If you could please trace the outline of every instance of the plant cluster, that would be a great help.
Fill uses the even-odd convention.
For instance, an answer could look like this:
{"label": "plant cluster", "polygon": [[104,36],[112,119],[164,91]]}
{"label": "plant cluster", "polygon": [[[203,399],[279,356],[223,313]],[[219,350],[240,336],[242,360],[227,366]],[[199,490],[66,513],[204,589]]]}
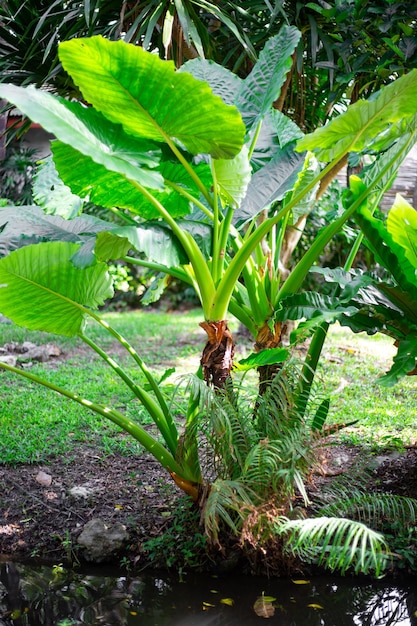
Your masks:
{"label": "plant cluster", "polygon": [[[355,214],[362,229],[386,240],[384,226],[375,226],[372,213],[416,139],[417,71],[412,71],[386,87],[371,100],[357,102],[325,126],[307,136],[274,106],[287,77],[301,34],[296,28],[285,26],[265,46],[250,74],[244,80],[217,64],[196,58],[177,71],[174,64],[122,41],[111,42],[99,36],[62,42],[59,48],[60,61],[82,94],[83,101],[70,102],[42,90],[0,84],[0,94],[57,137],[52,146],[53,160],[45,165],[54,180],[63,179],[49,188],[60,197],[58,212],[32,205],[16,214],[16,206],[1,207],[0,311],[22,326],[82,338],[120,377],[154,421],[158,437],[119,410],[89,400],[26,371],[1,362],[0,366],[53,390],[108,419],[136,438],[164,467],[178,486],[200,506],[208,536],[218,542],[223,523],[238,534],[252,511],[275,498],[283,512],[277,517],[274,531],[306,558],[316,558],[318,548],[308,548],[308,541],[329,547],[321,555],[330,568],[380,571],[387,559],[384,538],[361,524],[344,518],[292,519],[295,492],[308,504],[304,481],[311,465],[309,456],[316,432],[322,431],[330,402],[325,397],[314,415],[309,414],[309,398],[327,324],[348,318],[355,330],[374,332],[388,328],[398,334],[399,355],[391,374],[395,379],[409,372],[415,364],[415,324],[409,325],[409,300],[403,298],[402,286],[415,282],[415,260],[403,239],[390,238],[385,260],[400,288],[378,286],[378,298],[350,269],[362,236],[358,236],[342,272],[328,274],[336,284],[333,298],[299,291],[324,248]],[[158,381],[132,345],[96,313],[114,291],[107,265],[118,260],[179,279],[194,288],[201,303],[207,339],[195,385],[190,390],[184,428],[179,429],[175,414]],[[320,232],[288,276],[280,263],[289,227],[297,232],[299,220],[311,211],[320,188],[350,153],[373,156],[362,177],[352,177],[342,213]],[[287,320],[307,318],[301,329],[304,336],[319,326],[301,371],[284,364],[290,351],[281,344]],[[88,333],[87,320],[100,324],[122,346],[147,382],[142,385]],[[233,367],[259,370],[259,396],[243,413],[232,378]],[[230,311],[254,337],[254,353],[236,365],[234,339],[226,320]],[[79,214],[84,198],[106,208],[119,218],[119,223]],[[212,459],[208,473],[201,453],[212,450]],[[382,310],[390,322],[378,325]],[[409,233],[409,218],[402,221]]]}

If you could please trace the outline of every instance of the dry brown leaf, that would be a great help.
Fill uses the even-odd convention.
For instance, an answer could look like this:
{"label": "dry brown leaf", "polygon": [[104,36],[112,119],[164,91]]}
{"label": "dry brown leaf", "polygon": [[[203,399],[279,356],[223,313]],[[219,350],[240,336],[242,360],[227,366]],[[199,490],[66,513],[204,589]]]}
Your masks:
{"label": "dry brown leaf", "polygon": [[258,597],[253,606],[254,611],[257,615],[261,617],[268,618],[272,617],[275,613],[275,608],[270,598],[262,595],[262,596]]}

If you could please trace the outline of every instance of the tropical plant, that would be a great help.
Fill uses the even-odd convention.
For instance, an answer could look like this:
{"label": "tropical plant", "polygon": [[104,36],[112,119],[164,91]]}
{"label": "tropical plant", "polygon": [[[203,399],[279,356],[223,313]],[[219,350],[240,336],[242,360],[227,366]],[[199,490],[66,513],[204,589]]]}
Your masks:
{"label": "tropical plant", "polygon": [[[404,199],[398,195],[385,221],[372,216],[372,210],[365,204],[359,208],[355,215],[355,219],[360,226],[365,237],[365,242],[381,266],[389,272],[385,281],[375,272],[337,268],[333,270],[317,268],[314,271],[323,275],[331,290],[326,296],[310,292],[290,297],[287,302],[289,316],[299,319],[304,306],[304,315],[311,315],[311,306],[316,306],[316,316],[308,322],[301,324],[297,332],[304,334],[306,329],[319,326],[319,333],[323,339],[329,320],[335,320],[357,332],[365,332],[371,335],[380,332],[393,338],[397,349],[390,371],[378,379],[379,383],[386,386],[394,385],[403,375],[417,375],[417,285],[416,281],[417,263],[416,251],[417,225],[415,209]],[[296,306],[300,307],[295,315]],[[322,303],[317,302],[323,297]]]}
{"label": "tropical plant", "polygon": [[[270,468],[277,464],[263,498],[282,488],[290,500],[294,483],[302,492],[302,476],[297,468],[285,483],[278,462],[294,467],[266,430],[259,430],[247,449],[242,477],[230,475],[207,484],[199,458],[199,397],[191,396],[182,436],[157,382],[132,346],[96,314],[95,309],[113,294],[106,263],[118,259],[146,265],[128,250],[148,251],[147,267],[181,278],[195,287],[201,302],[208,341],[202,356],[203,379],[229,394],[230,371],[233,364],[234,342],[226,321],[228,309],[248,327],[262,349],[243,363],[244,367],[276,364],[288,356],[279,346],[282,323],[278,316],[286,297],[296,293],[326,244],[377,186],[383,191],[415,140],[417,76],[414,71],[384,89],[373,101],[359,102],[327,126],[306,137],[284,115],[272,109],[291,64],[291,56],[299,38],[298,30],[285,27],[265,48],[248,79],[242,80],[217,65],[196,59],[176,73],[174,65],[137,47],[96,37],[65,42],[60,45],[60,59],[91,106],[69,102],[32,87],[0,86],[0,94],[57,137],[52,147],[54,162],[62,179],[76,195],[110,209],[126,222],[126,227],[71,213],[72,220],[44,214],[40,207],[29,207],[17,216],[13,206],[2,209],[2,244],[5,256],[0,262],[0,310],[22,326],[80,337],[114,368],[152,417],[164,443],[117,410],[95,404],[29,373],[2,363],[2,367],[38,382],[105,416],[136,437],[170,473],[179,486],[196,499],[210,504],[218,493],[214,517],[206,507],[206,518],[215,530],[219,514],[237,528],[224,503],[248,502],[244,479],[262,458]],[[314,190],[335,164],[349,152],[361,152],[365,147],[381,153],[367,172],[367,185],[355,182],[344,213],[322,231],[285,282],[274,265],[286,225],[314,202]],[[146,385],[137,384],[116,361],[89,338],[84,324],[88,318],[98,323],[126,348],[145,378]],[[297,437],[299,393],[297,386],[290,423]],[[321,169],[312,155],[303,150],[314,151],[327,165]],[[257,424],[263,415],[261,402],[255,412]],[[263,209],[268,209],[265,219],[256,221]],[[294,440],[289,454],[299,454]],[[268,248],[263,244],[272,232]]]}

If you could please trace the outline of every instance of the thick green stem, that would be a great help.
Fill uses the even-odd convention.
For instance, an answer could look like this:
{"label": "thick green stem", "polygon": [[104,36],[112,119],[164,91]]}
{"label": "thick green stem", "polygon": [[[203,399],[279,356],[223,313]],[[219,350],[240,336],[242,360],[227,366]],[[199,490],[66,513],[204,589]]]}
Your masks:
{"label": "thick green stem", "polygon": [[63,396],[72,400],[98,414],[110,420],[125,431],[132,435],[164,468],[179,475],[188,480],[194,480],[194,477],[189,475],[188,468],[184,468],[178,464],[170,452],[160,443],[151,436],[143,427],[129,419],[117,410],[94,403],[50,382],[43,379],[25,370],[0,362],[0,367],[32,381],[58,393]]}
{"label": "thick green stem", "polygon": [[212,159],[210,159],[211,163],[211,170],[213,181],[213,223],[212,246],[212,274],[214,283],[216,286],[221,276],[220,265],[220,237],[219,233],[220,225],[220,219],[219,202],[217,186],[217,179],[215,170]]}
{"label": "thick green stem", "polygon": [[184,269],[180,268],[170,267],[160,264],[153,262],[135,258],[133,257],[127,256],[119,259],[124,262],[153,270],[157,272],[163,273],[169,275],[195,287],[197,286],[193,281],[193,280],[187,273]]}
{"label": "thick green stem", "polygon": [[[124,347],[133,358],[145,376],[149,384],[157,399],[159,406],[164,416],[171,435],[170,440],[175,441],[177,440],[177,430],[172,418],[171,413],[157,382],[149,370],[136,351],[122,335],[113,328],[104,320],[90,311],[90,315],[114,337]],[[105,353],[100,355],[107,359]],[[101,350],[98,346],[97,350]],[[93,343],[92,347],[95,348]]]}
{"label": "thick green stem", "polygon": [[170,187],[178,193],[180,194],[196,206],[213,222],[213,212],[210,210],[201,202],[185,189],[179,185],[176,184],[169,180],[165,179],[165,184]]}
{"label": "thick green stem", "polygon": [[118,375],[127,385],[142,404],[153,420],[164,439],[171,453],[175,455],[178,443],[178,433],[170,414],[167,415],[168,409],[164,401],[163,408],[150,396],[148,392],[135,383],[125,371],[121,368],[119,364],[86,335],[82,334],[80,336],[84,342],[88,344]]}
{"label": "thick green stem", "polygon": [[189,261],[194,271],[197,283],[199,287],[201,302],[207,320],[212,307],[213,300],[215,295],[215,285],[207,263],[200,249],[191,235],[181,228],[159,201],[146,189],[139,184],[132,182],[139,190],[153,205],[157,209],[161,216],[171,228],[183,247]]}
{"label": "thick green stem", "polygon": [[[305,361],[302,372],[296,405],[300,416],[304,416],[310,396],[312,387],[314,380],[317,367],[327,335],[330,323],[326,322],[322,322],[316,330],[312,338]],[[351,268],[360,246],[363,240],[363,233],[359,233],[352,247],[344,265],[344,270],[348,272]],[[382,190],[380,190],[373,203],[372,213],[374,212],[383,196],[385,189],[390,187],[392,182],[396,175],[396,172]],[[362,197],[354,204],[356,210],[360,199],[360,205],[366,197]]]}

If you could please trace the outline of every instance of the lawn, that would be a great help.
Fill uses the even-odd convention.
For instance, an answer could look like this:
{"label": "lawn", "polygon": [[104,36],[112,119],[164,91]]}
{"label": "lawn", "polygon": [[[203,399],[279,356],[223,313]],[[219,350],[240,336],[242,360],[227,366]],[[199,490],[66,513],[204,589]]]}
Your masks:
{"label": "lawn", "polygon": [[[318,373],[317,395],[330,394],[332,402],[329,423],[343,423],[358,420],[354,426],[342,430],[337,437],[345,442],[365,444],[373,448],[399,446],[415,442],[417,438],[416,379],[410,377],[389,390],[377,384],[376,378],[389,368],[394,350],[391,339],[354,334],[335,325],[329,334]],[[141,448],[137,442],[118,430],[112,423],[49,391],[3,370],[0,374],[0,463],[42,462],[50,456],[61,456],[65,463],[76,458],[78,442],[90,445],[110,455],[114,452],[130,455],[140,453]],[[205,334],[198,324],[202,319],[200,310],[172,314],[143,310],[134,312],[106,313],[105,319],[130,341],[152,371],[162,376],[169,367],[176,370],[162,383],[168,394],[172,395],[183,375],[197,370],[201,350],[205,342]],[[32,365],[30,371],[46,378],[57,385],[68,388],[92,401],[115,407],[144,424],[149,424],[149,418],[112,370],[78,340],[26,331],[11,324],[1,323],[0,328],[0,343],[31,341],[37,344],[54,343],[62,352],[61,356],[46,363]],[[91,327],[89,334],[109,352],[114,347],[102,328]],[[127,368],[132,376],[138,377],[133,362],[118,344],[114,356]],[[251,344],[238,338],[237,358],[247,355]],[[177,390],[179,420],[184,394]],[[253,375],[247,378],[248,385],[255,382]],[[232,329],[236,332],[238,325],[232,322]]]}

